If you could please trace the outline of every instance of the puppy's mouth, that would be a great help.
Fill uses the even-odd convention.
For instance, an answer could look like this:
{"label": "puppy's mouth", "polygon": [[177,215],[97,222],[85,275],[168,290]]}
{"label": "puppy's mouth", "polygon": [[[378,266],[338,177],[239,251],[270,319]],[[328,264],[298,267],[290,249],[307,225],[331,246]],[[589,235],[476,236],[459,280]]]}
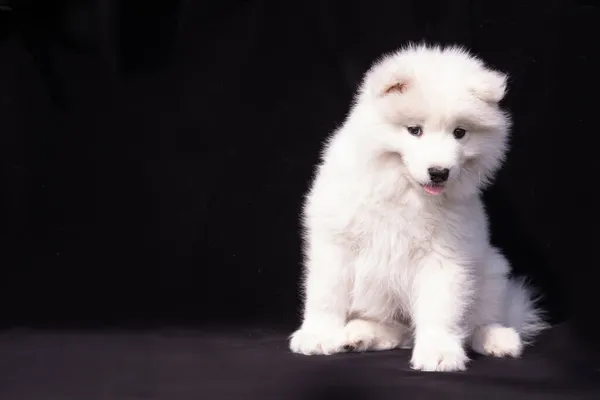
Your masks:
{"label": "puppy's mouth", "polygon": [[429,183],[427,184],[423,184],[422,186],[426,193],[436,196],[441,194],[446,186],[443,184]]}

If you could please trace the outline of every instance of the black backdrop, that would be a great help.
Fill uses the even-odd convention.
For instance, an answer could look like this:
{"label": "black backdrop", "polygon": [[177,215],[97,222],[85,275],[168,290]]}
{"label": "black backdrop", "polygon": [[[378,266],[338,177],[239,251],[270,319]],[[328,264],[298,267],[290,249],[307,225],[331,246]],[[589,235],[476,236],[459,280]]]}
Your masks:
{"label": "black backdrop", "polygon": [[298,321],[299,303],[297,288],[300,266],[298,214],[323,139],[343,119],[361,74],[380,53],[395,49],[410,40],[465,44],[494,66],[511,74],[510,91],[504,103],[514,115],[512,150],[495,186],[486,193],[494,241],[505,249],[517,272],[528,276],[545,293],[545,303],[554,322],[570,321],[577,343],[598,344],[598,273],[596,213],[598,82],[595,75],[600,67],[597,44],[592,40],[600,22],[600,8],[590,1],[383,1],[277,1],[271,0],[198,2],[173,0],[152,5],[137,1],[109,7],[110,2],[55,3],[3,12],[0,49],[1,270],[0,281],[0,320],[3,326],[58,327],[187,325],[192,326],[251,325],[292,327]]}

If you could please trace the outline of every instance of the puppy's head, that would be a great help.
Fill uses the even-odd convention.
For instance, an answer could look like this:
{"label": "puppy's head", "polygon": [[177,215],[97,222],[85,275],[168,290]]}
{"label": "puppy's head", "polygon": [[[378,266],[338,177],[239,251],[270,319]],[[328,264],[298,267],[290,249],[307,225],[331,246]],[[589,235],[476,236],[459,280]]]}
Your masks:
{"label": "puppy's head", "polygon": [[377,62],[366,75],[357,100],[357,105],[367,111],[375,126],[369,133],[380,152],[399,154],[407,179],[427,196],[445,196],[462,197],[474,194],[487,185],[501,164],[506,152],[511,118],[498,106],[506,91],[506,76],[485,66],[483,62],[459,47],[429,47],[422,45],[408,47]]}

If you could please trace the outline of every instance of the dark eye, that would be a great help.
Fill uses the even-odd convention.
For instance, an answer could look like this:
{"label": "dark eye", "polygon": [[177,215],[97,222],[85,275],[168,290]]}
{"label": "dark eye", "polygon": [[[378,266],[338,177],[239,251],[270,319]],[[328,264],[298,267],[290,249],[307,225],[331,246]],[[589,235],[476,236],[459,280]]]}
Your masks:
{"label": "dark eye", "polygon": [[418,137],[422,135],[422,128],[419,126],[411,126],[406,128],[411,135]]}
{"label": "dark eye", "polygon": [[453,131],[453,135],[456,139],[460,139],[464,137],[466,133],[466,130],[461,128],[457,128]]}

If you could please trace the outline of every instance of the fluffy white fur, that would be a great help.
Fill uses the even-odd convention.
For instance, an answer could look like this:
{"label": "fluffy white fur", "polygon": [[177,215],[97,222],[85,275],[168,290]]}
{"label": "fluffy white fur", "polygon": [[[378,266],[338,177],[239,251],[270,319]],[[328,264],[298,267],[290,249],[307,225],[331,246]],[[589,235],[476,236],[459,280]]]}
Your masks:
{"label": "fluffy white fur", "polygon": [[[526,343],[546,327],[526,285],[508,277],[510,267],[504,256],[489,243],[487,220],[480,193],[500,167],[507,149],[511,118],[498,106],[506,91],[507,76],[489,68],[463,48],[411,45],[378,61],[367,73],[345,123],[332,134],[327,143],[303,212],[305,247],[304,311],[302,325],[290,338],[291,351],[308,355],[412,347],[412,368],[426,371],[447,371],[464,370],[468,361],[465,348],[468,343],[479,354],[520,357]],[[428,169],[433,167],[449,169],[449,177],[444,184],[433,187]],[[420,127],[420,137],[410,133],[408,127]],[[456,127],[467,131],[463,138],[457,132]]]}

